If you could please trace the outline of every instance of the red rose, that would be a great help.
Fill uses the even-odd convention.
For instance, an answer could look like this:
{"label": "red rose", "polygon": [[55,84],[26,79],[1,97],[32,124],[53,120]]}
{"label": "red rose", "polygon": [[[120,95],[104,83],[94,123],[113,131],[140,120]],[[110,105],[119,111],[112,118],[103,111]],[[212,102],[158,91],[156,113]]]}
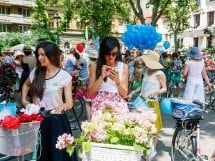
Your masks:
{"label": "red rose", "polygon": [[32,121],[43,121],[45,119],[39,114],[33,114],[31,115]]}
{"label": "red rose", "polygon": [[7,130],[8,129],[15,129],[20,128],[18,127],[22,124],[21,123],[20,121],[17,117],[13,116],[8,115],[10,116],[6,116],[3,120],[1,124],[3,129]]}
{"label": "red rose", "polygon": [[23,114],[19,114],[19,119],[21,123],[31,122],[32,120],[31,115],[26,114],[22,113]]}

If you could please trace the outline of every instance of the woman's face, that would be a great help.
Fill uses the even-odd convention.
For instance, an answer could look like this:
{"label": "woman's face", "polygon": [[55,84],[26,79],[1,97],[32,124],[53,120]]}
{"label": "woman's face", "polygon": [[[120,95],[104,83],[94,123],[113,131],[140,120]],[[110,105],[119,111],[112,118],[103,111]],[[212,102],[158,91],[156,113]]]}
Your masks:
{"label": "woman's face", "polygon": [[117,55],[119,54],[119,50],[118,47],[114,47],[111,51],[110,53],[105,54],[105,60],[108,66],[109,65],[115,64]]}
{"label": "woman's face", "polygon": [[45,53],[43,48],[39,48],[38,53],[38,59],[42,67],[43,66],[49,66],[47,65],[51,64],[48,58]]}

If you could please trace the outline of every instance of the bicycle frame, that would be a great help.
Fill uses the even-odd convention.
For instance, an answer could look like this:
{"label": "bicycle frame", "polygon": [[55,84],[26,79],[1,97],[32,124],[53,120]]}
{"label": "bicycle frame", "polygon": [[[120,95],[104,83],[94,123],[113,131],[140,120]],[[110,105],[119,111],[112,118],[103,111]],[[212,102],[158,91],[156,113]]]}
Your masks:
{"label": "bicycle frame", "polygon": [[[192,120],[188,118],[188,119],[185,120],[181,122],[179,121],[177,121],[177,125],[176,129],[179,128],[183,128],[180,130],[185,130],[185,138],[182,140],[179,141],[183,143],[188,143],[185,141],[191,141],[192,150],[188,149],[187,147],[182,145],[182,146],[177,147],[178,152],[188,161],[207,161],[206,156],[202,156],[200,153],[200,125],[199,123],[200,119]],[[192,144],[196,144],[196,146],[194,145]],[[195,151],[192,151],[193,150]]]}

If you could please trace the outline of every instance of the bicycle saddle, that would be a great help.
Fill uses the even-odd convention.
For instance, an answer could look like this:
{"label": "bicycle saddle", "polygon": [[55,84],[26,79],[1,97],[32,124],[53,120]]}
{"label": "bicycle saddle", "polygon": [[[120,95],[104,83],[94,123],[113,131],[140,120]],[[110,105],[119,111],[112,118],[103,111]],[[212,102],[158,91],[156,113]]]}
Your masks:
{"label": "bicycle saddle", "polygon": [[193,111],[188,114],[187,118],[194,120],[202,120],[203,118],[203,116],[201,112],[197,111]]}

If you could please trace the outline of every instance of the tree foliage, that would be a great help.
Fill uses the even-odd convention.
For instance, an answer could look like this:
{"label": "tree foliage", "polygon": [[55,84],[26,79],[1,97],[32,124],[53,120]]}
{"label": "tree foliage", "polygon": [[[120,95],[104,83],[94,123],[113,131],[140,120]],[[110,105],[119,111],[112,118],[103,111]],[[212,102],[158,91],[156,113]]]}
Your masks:
{"label": "tree foliage", "polygon": [[76,12],[77,10],[76,21],[80,23],[82,28],[86,27],[87,26],[91,29],[93,37],[99,36],[102,37],[107,36],[112,34],[111,32],[113,20],[114,20],[114,16],[118,16],[124,20],[127,21],[129,20],[129,7],[128,3],[124,3],[127,1],[123,0],[89,0],[81,1],[83,0],[78,0],[74,2],[75,10]]}
{"label": "tree foliage", "polygon": [[169,32],[169,34],[173,35],[174,38],[175,50],[177,50],[179,46],[179,43],[177,37],[178,34],[184,31],[190,27],[189,21],[188,21],[190,17],[190,13],[194,11],[194,12],[198,10],[198,8],[195,0],[174,0],[170,6],[169,5],[165,13],[165,18],[166,16]]}
{"label": "tree foliage", "polygon": [[55,42],[57,38],[56,31],[55,33],[51,31],[49,24],[51,18],[49,16],[47,12],[47,4],[43,1],[45,0],[36,0],[36,8],[35,6],[32,18],[33,19],[32,30],[32,34],[33,34],[35,38],[39,39],[43,39],[48,40]]}

